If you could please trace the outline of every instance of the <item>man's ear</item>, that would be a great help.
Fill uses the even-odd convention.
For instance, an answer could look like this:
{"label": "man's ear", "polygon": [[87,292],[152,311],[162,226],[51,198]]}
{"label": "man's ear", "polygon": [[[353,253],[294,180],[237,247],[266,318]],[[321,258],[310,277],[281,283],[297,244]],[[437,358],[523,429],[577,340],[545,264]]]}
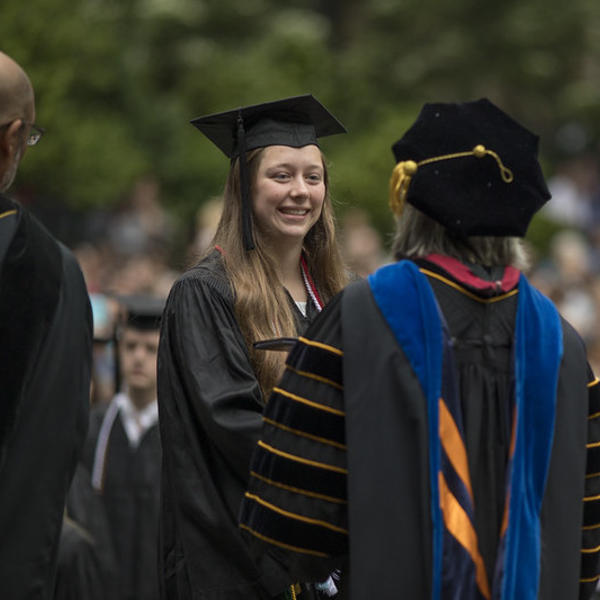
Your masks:
{"label": "man's ear", "polygon": [[23,126],[23,122],[22,119],[15,119],[6,129],[3,136],[0,133],[0,150],[3,159],[12,158],[16,153],[22,142],[20,132]]}

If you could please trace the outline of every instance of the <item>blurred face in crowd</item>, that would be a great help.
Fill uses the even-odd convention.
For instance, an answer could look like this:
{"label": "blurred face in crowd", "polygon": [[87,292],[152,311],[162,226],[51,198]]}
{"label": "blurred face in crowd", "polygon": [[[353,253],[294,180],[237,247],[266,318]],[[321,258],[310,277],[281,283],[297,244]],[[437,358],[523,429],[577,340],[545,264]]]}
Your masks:
{"label": "blurred face in crowd", "polygon": [[119,341],[119,355],[122,378],[130,392],[151,392],[156,389],[157,354],[160,334],[158,330],[140,330],[126,326]]}
{"label": "blurred face in crowd", "polygon": [[320,217],[326,193],[324,167],[320,149],[315,145],[309,145],[299,148],[284,146],[269,146],[262,152],[253,187],[253,211],[256,224],[266,238],[273,243],[301,243],[308,232]]}

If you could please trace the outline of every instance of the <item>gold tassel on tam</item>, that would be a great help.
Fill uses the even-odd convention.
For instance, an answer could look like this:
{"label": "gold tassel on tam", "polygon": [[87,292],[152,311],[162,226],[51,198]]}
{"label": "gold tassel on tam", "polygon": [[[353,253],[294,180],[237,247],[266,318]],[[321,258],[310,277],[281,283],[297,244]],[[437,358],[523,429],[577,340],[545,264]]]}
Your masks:
{"label": "gold tassel on tam", "polygon": [[412,176],[416,173],[418,166],[416,162],[409,160],[398,163],[394,168],[390,182],[390,187],[389,204],[392,211],[395,215],[399,217],[403,211],[405,199]]}
{"label": "gold tassel on tam", "polygon": [[435,162],[457,158],[472,156],[478,158],[482,158],[488,155],[494,158],[499,168],[502,179],[506,183],[511,183],[514,178],[512,171],[505,167],[497,153],[484,147],[483,145],[478,144],[470,151],[460,152],[434,157],[428,158],[418,162],[410,160],[399,162],[393,170],[390,182],[390,188],[389,203],[392,211],[398,218],[402,213],[409,186],[412,178],[415,174],[420,166]]}

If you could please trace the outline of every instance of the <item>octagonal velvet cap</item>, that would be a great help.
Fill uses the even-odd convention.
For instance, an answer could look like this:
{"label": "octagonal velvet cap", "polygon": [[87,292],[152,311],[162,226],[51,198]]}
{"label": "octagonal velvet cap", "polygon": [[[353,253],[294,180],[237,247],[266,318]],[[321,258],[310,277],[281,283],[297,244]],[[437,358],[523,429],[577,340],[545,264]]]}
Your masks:
{"label": "octagonal velvet cap", "polygon": [[409,184],[406,200],[424,213],[449,229],[463,236],[483,235],[488,236],[524,236],[535,212],[551,197],[537,158],[539,138],[505,113],[486,98],[475,101],[462,103],[439,103],[425,104],[414,125],[391,147],[397,162],[411,160],[417,163],[424,160],[469,151],[480,145],[495,153],[501,162],[514,176],[510,183],[502,178],[499,162],[488,153],[480,159],[473,155],[450,158],[419,165]]}

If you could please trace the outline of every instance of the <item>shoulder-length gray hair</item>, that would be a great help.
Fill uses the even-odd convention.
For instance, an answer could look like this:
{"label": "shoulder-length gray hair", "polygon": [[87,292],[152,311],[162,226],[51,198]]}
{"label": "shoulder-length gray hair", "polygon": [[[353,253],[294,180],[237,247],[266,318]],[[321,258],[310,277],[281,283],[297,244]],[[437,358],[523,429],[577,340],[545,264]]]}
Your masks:
{"label": "shoulder-length gray hair", "polygon": [[513,266],[521,270],[526,270],[529,262],[525,248],[520,238],[513,237],[478,236],[462,237],[456,236],[452,232],[411,205],[406,203],[402,213],[398,219],[392,249],[396,259],[424,257],[433,253],[446,255],[464,262],[476,263],[487,267],[496,266]]}

